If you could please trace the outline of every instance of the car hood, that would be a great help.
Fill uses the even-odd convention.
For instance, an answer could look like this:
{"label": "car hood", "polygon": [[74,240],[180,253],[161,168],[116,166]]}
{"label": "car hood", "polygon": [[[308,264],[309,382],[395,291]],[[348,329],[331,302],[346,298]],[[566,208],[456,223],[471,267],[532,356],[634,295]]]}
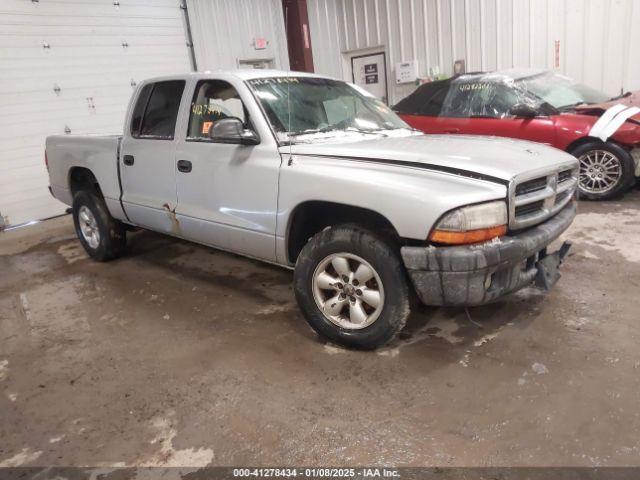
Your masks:
{"label": "car hood", "polygon": [[280,147],[281,154],[324,156],[360,160],[379,161],[400,166],[418,167],[453,173],[463,174],[505,183],[522,174],[533,174],[537,171],[546,172],[566,166],[570,168],[575,166],[576,159],[569,154],[543,144],[495,137],[454,135],[416,135],[402,138],[386,138],[345,143],[300,144]]}
{"label": "car hood", "polygon": [[[621,104],[628,107],[640,107],[640,91],[635,91],[624,97],[606,102],[595,104],[584,105],[576,107],[576,112],[581,114],[596,115],[600,115],[608,109],[616,105]],[[637,123],[640,123],[640,113],[639,113],[629,118]]]}

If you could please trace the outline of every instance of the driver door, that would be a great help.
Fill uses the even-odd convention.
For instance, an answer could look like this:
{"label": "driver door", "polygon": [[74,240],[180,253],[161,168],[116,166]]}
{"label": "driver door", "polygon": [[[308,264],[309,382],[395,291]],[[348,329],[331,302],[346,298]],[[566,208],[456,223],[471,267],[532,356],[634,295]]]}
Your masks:
{"label": "driver door", "polygon": [[192,83],[190,94],[191,102],[184,130],[179,134],[175,155],[177,200],[176,215],[184,237],[197,242],[271,261],[275,261],[275,240],[278,181],[280,158],[276,148],[268,142],[250,146],[234,144],[216,143],[209,138],[208,133],[212,125],[221,118],[238,117],[247,128],[254,128],[242,98],[238,91],[242,89],[242,85],[233,86],[229,81],[207,79]]}

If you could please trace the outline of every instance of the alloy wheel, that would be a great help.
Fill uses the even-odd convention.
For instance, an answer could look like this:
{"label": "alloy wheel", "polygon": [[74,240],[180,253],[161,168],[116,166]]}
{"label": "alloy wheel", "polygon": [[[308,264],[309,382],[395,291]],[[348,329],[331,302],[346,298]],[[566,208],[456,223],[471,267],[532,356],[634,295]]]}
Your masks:
{"label": "alloy wheel", "polygon": [[98,248],[100,241],[100,234],[95,216],[89,208],[84,205],[80,207],[78,214],[78,221],[81,232],[84,239],[91,248],[94,249]]}
{"label": "alloy wheel", "polygon": [[603,150],[590,150],[579,157],[580,167],[580,189],[589,193],[600,194],[605,193],[613,189],[618,183],[622,175],[622,167],[620,159],[611,152]]}
{"label": "alloy wheel", "polygon": [[384,305],[384,291],[382,282],[377,272],[367,261],[356,255],[348,253],[336,253],[328,256],[319,263],[314,272],[312,279],[312,291],[317,306],[327,319],[339,327],[352,330],[365,328],[375,322],[379,317]]}

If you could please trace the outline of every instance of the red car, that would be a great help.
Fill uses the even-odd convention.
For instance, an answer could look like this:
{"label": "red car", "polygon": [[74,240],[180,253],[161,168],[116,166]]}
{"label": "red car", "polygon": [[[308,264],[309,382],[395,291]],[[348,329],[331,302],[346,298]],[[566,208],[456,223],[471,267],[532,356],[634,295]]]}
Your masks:
{"label": "red car", "polygon": [[579,158],[581,166],[579,188],[583,199],[607,199],[621,194],[634,184],[636,177],[640,176],[640,92],[630,93],[614,98],[553,72],[525,70],[508,70],[503,72],[466,74],[449,79],[423,84],[410,95],[395,105],[394,110],[411,126],[427,133],[440,134],[463,134],[503,136],[545,143],[568,152]]}

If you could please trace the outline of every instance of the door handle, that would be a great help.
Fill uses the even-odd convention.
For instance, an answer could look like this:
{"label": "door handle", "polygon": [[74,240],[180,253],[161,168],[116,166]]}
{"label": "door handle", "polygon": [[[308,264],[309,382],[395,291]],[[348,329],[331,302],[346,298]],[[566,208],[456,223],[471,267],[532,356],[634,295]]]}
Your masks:
{"label": "door handle", "polygon": [[132,166],[134,163],[134,156],[130,155],[124,155],[123,158],[123,163],[128,166]]}
{"label": "door handle", "polygon": [[455,134],[460,132],[460,129],[458,128],[451,128],[449,129],[445,129],[445,133]]}
{"label": "door handle", "polygon": [[185,173],[187,173],[191,172],[192,168],[192,164],[190,161],[186,160],[178,160],[177,165],[178,171]]}

